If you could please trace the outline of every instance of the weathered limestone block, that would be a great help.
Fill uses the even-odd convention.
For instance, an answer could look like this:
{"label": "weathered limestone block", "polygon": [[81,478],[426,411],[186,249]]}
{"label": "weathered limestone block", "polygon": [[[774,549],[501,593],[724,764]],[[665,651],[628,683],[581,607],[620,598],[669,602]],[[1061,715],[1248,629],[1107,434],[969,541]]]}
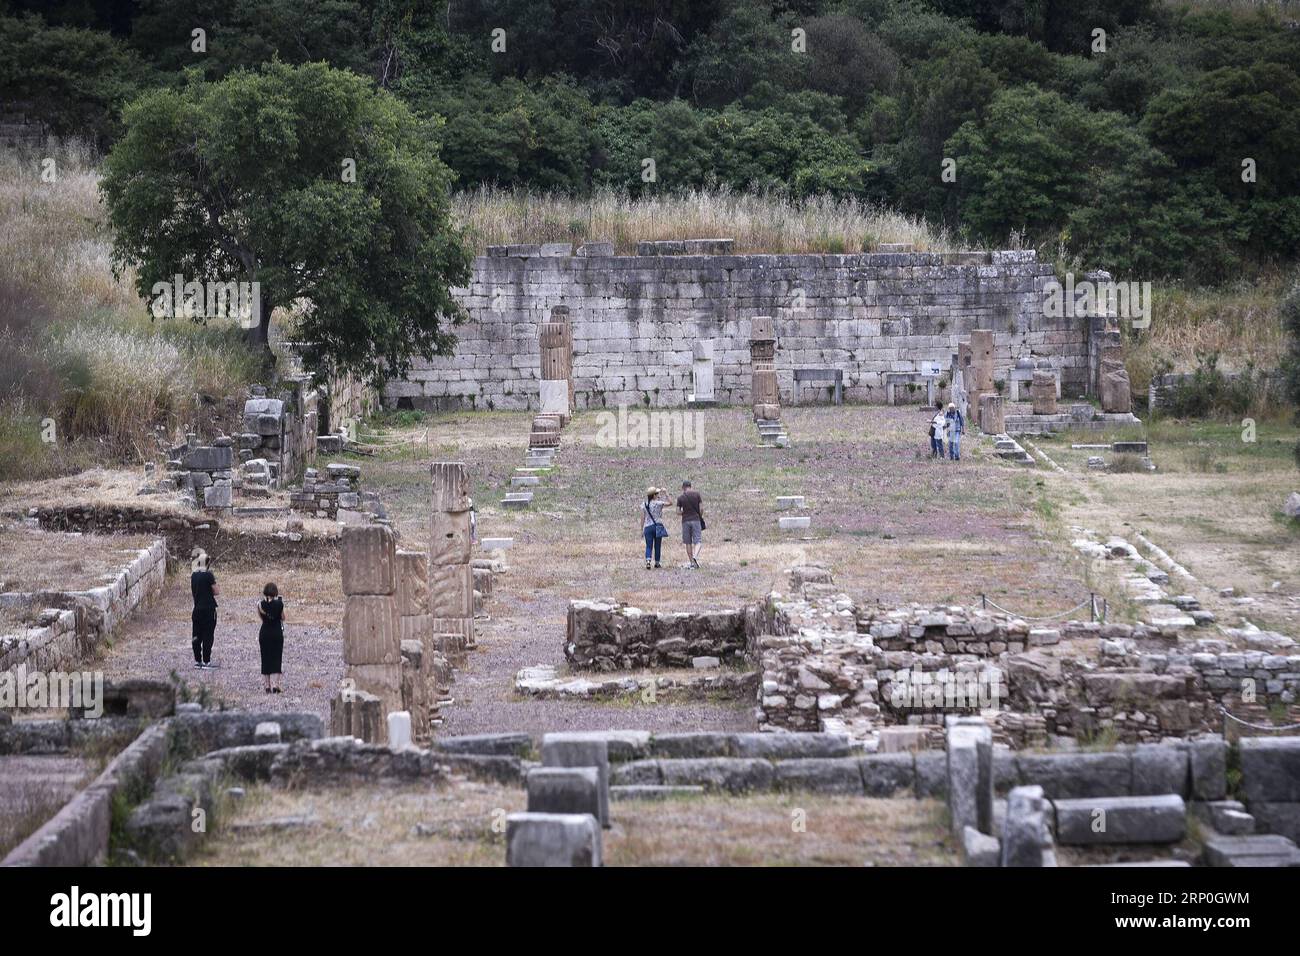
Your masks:
{"label": "weathered limestone block", "polygon": [[1054,851],[1046,816],[1050,806],[1043,796],[1043,789],[1038,786],[1025,786],[1012,789],[1009,794],[1002,836],[1002,867],[1040,867],[1054,865]]}
{"label": "weathered limestone block", "polygon": [[507,865],[513,867],[597,867],[602,865],[602,839],[601,828],[589,814],[514,813],[506,817]]}
{"label": "weathered limestone block", "polygon": [[777,374],[775,370],[771,368],[756,367],[752,370],[752,403],[756,410],[761,406],[779,406],[779,387]]}
{"label": "weathered limestone block", "polygon": [[1132,409],[1131,389],[1130,380],[1122,356],[1122,348],[1111,346],[1103,350],[1099,371],[1099,399],[1104,413],[1130,413]]}
{"label": "weathered limestone block", "polygon": [[470,564],[472,553],[470,511],[448,512],[434,511],[431,519],[430,542],[430,564],[435,567]]}
{"label": "weathered limestone block", "polygon": [[360,739],[367,743],[379,743],[387,731],[381,728],[385,720],[382,702],[378,696],[356,689],[341,689],[330,699],[330,737],[348,736]]}
{"label": "weathered limestone block", "polygon": [[378,742],[384,742],[387,738],[386,714],[403,709],[402,688],[402,666],[400,661],[392,664],[361,664],[349,665],[346,672],[345,681],[351,681],[352,691],[363,691],[379,698],[382,710]]}
{"label": "weathered limestone block", "polygon": [[471,510],[470,487],[467,467],[461,462],[436,462],[431,465],[431,507],[434,512],[465,512]]}
{"label": "weathered limestone block", "polygon": [[981,395],[994,390],[994,334],[992,330],[984,329],[973,329],[970,334],[970,361],[971,379],[967,384],[968,391],[973,395]]}
{"label": "weathered limestone block", "polygon": [[417,640],[402,641],[401,692],[401,707],[410,714],[412,735],[418,740],[427,739],[430,729],[429,719],[432,700],[431,693],[434,687],[431,671],[432,660],[425,655],[423,642]]}
{"label": "weathered limestone block", "polygon": [[345,600],[343,621],[344,641],[344,661],[348,664],[398,664],[401,656],[401,630],[396,597],[388,595],[348,595]]}
{"label": "weathered limestone block", "polygon": [[1183,799],[1175,794],[1124,797],[1109,797],[1057,800],[1053,802],[1056,816],[1056,841],[1062,844],[1071,845],[1178,842],[1186,835],[1186,809]]}
{"label": "weathered limestone block", "polygon": [[428,559],[425,552],[398,550],[396,554],[398,570],[397,602],[399,615],[406,617],[428,614]]}
{"label": "weathered limestone block", "polygon": [[947,728],[948,796],[951,824],[954,835],[960,836],[965,827],[973,827],[981,832],[991,834],[993,827],[992,813],[994,785],[993,774],[993,748],[991,727],[957,723]]}
{"label": "weathered limestone block", "polygon": [[588,814],[598,820],[601,812],[599,771],[597,767],[548,767],[534,768],[528,771],[526,781],[528,813]]}
{"label": "weathered limestone block", "polygon": [[598,821],[602,827],[609,827],[608,793],[609,785],[609,765],[607,741],[580,734],[558,733],[545,734],[542,741],[542,762],[544,767],[563,768],[595,768],[597,772],[598,788]]}
{"label": "weathered limestone block", "polygon": [[429,612],[433,617],[448,618],[473,617],[473,568],[467,564],[435,565],[429,569]]}
{"label": "weathered limestone block", "polygon": [[1030,387],[1033,415],[1055,415],[1058,411],[1055,376],[1051,372],[1043,371],[1034,371]]}
{"label": "weathered limestone block", "polygon": [[996,435],[1006,432],[1003,397],[996,393],[986,393],[980,395],[980,411],[979,422],[981,430],[984,434]]}
{"label": "weathered limestone block", "polygon": [[388,527],[383,525],[360,525],[344,527],[341,540],[341,563],[343,591],[345,595],[393,595],[396,590],[396,548],[394,535]]}
{"label": "weathered limestone block", "polygon": [[1243,792],[1248,806],[1253,810],[1255,803],[1287,803],[1300,802],[1300,737],[1247,737],[1239,742]]}

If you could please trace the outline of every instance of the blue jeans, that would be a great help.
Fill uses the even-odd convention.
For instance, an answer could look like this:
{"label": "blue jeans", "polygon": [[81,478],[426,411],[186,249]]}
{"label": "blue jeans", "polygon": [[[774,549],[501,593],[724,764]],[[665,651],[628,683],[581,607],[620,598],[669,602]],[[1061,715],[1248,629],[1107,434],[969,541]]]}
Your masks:
{"label": "blue jeans", "polygon": [[949,439],[949,456],[951,460],[960,460],[960,435],[955,435]]}
{"label": "blue jeans", "polygon": [[936,438],[931,438],[931,456],[943,457],[943,444],[942,439]]}
{"label": "blue jeans", "polygon": [[645,543],[645,558],[648,562],[653,555],[654,563],[659,564],[661,559],[661,551],[662,539],[656,536],[655,529],[655,525],[649,525],[643,528]]}

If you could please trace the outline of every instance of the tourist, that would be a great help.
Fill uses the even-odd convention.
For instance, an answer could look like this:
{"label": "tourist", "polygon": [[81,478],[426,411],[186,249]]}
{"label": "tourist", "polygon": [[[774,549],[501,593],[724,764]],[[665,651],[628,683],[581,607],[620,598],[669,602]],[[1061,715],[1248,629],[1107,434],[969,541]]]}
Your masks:
{"label": "tourist", "polygon": [[936,405],[936,411],[930,422],[931,457],[943,459],[944,455],[944,441],[947,424],[942,405]]}
{"label": "tourist", "polygon": [[950,402],[947,407],[946,417],[947,421],[947,435],[949,447],[949,456],[952,461],[960,460],[960,442],[961,436],[964,432],[964,419],[954,403]]}
{"label": "tourist", "polygon": [[688,480],[682,483],[682,493],[677,500],[676,504],[682,525],[682,537],[688,561],[687,569],[699,569],[698,550],[702,542],[702,533],[706,526],[702,512],[702,502],[701,495],[693,489],[692,482]]}
{"label": "tourist", "polygon": [[[258,607],[258,615],[262,619],[258,637],[261,663],[261,672],[264,678],[265,693],[281,693],[282,670],[284,605],[276,584],[267,582],[263,591],[263,598]],[[272,683],[272,675],[276,678],[274,687]]]}
{"label": "tourist", "polygon": [[662,522],[662,514],[665,502],[661,497],[663,490],[652,486],[647,489],[645,500],[640,511],[641,526],[645,545],[645,569],[652,569],[651,559],[653,554],[653,569],[661,568],[661,554],[662,540],[669,533]]}
{"label": "tourist", "polygon": [[210,557],[200,549],[195,549],[192,558],[191,590],[193,600],[192,623],[192,647],[196,668],[204,669],[218,666],[210,662],[214,639],[218,606],[216,601],[219,591],[215,577],[209,569]]}

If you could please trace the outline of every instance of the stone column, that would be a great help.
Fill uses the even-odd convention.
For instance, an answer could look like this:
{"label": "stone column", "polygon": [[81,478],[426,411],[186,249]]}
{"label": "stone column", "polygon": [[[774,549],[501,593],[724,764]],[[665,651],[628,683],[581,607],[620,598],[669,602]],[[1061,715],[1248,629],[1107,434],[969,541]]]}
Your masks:
{"label": "stone column", "polygon": [[1056,380],[1052,372],[1048,371],[1036,370],[1033,374],[1030,389],[1030,394],[1032,402],[1032,410],[1034,415],[1057,415]]}
{"label": "stone column", "polygon": [[572,374],[572,337],[568,306],[554,306],[549,321],[541,324],[539,334],[541,357],[541,370],[539,387],[541,413],[559,416],[561,424],[568,424],[572,411],[573,399]]}
{"label": "stone column", "polygon": [[435,643],[444,640],[440,635],[461,635],[464,647],[474,647],[473,576],[471,562],[470,504],[468,473],[465,464],[457,462],[436,462],[431,465],[431,500],[432,508],[428,580],[431,627]]}
{"label": "stone column", "polygon": [[776,420],[780,418],[780,405],[778,381],[775,369],[775,346],[774,319],[769,316],[757,316],[752,319],[750,340],[752,382],[751,397],[755,418],[761,420]]}
{"label": "stone column", "polygon": [[693,378],[693,392],[689,403],[693,406],[710,406],[715,403],[714,374],[714,340],[707,338],[701,338],[694,341],[692,370]]}
{"label": "stone column", "polygon": [[[401,632],[397,590],[398,576],[395,539],[391,530],[383,525],[345,526],[341,540],[342,581],[345,600],[343,624],[346,677],[351,683],[341,693],[345,698],[357,689],[379,698],[384,715],[402,709],[401,688]],[[382,736],[367,743],[385,742],[387,733],[386,723],[382,720],[374,732]],[[343,728],[340,733],[352,733]]]}
{"label": "stone column", "polygon": [[403,690],[403,707],[411,713],[413,733],[417,739],[426,739],[429,731],[429,701],[437,699],[433,686],[432,663],[434,653],[431,617],[429,613],[428,556],[426,552],[398,550],[396,554],[398,571],[397,596],[404,671]]}
{"label": "stone column", "polygon": [[993,362],[994,336],[992,330],[976,329],[971,331],[969,347],[969,376],[964,383],[969,398],[977,414],[977,420],[983,429],[983,419],[978,419],[978,415],[982,414],[983,396],[995,392]]}

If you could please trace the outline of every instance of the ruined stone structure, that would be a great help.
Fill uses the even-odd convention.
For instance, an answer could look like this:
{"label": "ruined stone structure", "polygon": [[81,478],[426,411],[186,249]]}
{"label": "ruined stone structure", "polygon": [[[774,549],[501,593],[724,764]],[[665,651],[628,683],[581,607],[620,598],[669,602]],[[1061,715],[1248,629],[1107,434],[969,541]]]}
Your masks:
{"label": "ruined stone structure", "polygon": [[1043,316],[1044,291],[1052,270],[1031,251],[825,255],[711,255],[726,246],[712,243],[644,244],[638,256],[614,256],[593,243],[574,254],[568,245],[494,247],[476,260],[470,285],[454,291],[470,320],[455,330],[459,340],[454,356],[417,363],[406,379],[390,381],[384,390],[386,403],[426,409],[453,408],[542,409],[539,381],[544,380],[537,342],[556,305],[568,306],[573,354],[570,380],[576,408],[650,404],[658,407],[685,405],[697,391],[697,343],[711,341],[714,396],[722,404],[750,404],[753,387],[750,348],[755,317],[770,316],[779,354],[776,369],[778,394],[817,397],[828,389],[799,388],[798,381],[838,381],[844,401],[884,402],[888,375],[939,377],[928,370],[947,368],[959,342],[976,329],[991,329],[990,350],[997,368],[1011,368],[1022,357],[1050,356],[1058,363],[1065,395],[1091,392],[1089,321]]}
{"label": "ruined stone structure", "polygon": [[572,365],[572,334],[568,307],[560,305],[552,307],[550,319],[541,325],[539,334],[540,358],[539,406],[543,414],[558,416],[562,425],[568,423],[573,406]]}
{"label": "ruined stone structure", "polygon": [[[401,634],[398,597],[398,568],[395,536],[387,526],[369,525],[343,528],[341,546],[342,585],[345,598],[343,625],[347,684],[331,703],[331,721],[333,733],[362,736],[350,719],[355,692],[361,691],[378,698],[384,714],[402,709],[401,679],[402,671]],[[380,720],[378,728],[366,732],[380,735],[368,742],[384,742],[387,738],[386,722]]]}

